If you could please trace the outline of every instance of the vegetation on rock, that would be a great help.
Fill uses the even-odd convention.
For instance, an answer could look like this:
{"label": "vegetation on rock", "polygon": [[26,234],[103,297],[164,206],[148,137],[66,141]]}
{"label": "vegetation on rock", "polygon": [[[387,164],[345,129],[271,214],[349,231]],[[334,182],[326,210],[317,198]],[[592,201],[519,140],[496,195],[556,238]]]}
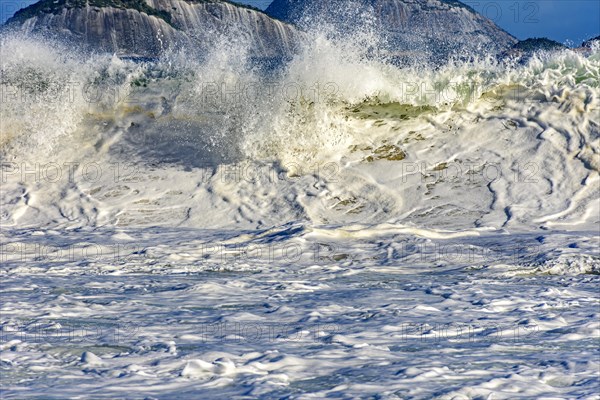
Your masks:
{"label": "vegetation on rock", "polygon": [[543,51],[548,51],[566,49],[567,47],[560,43],[546,38],[531,38],[519,42],[512,47],[516,50],[521,50],[526,52]]}
{"label": "vegetation on rock", "polygon": [[146,14],[152,16],[159,17],[171,25],[171,14],[166,11],[156,9],[150,6],[143,0],[42,0],[38,2],[18,11],[7,23],[16,22],[22,22],[30,18],[46,14],[60,14],[64,9],[79,8],[83,8],[88,6],[97,7],[110,7],[120,9],[132,9]]}
{"label": "vegetation on rock", "polygon": [[[28,19],[45,14],[60,14],[64,9],[92,7],[110,7],[120,9],[128,9],[135,10],[142,13],[159,18],[172,25],[172,17],[169,11],[153,8],[144,0],[42,0],[18,11],[7,23],[17,22],[21,23]],[[263,13],[262,11],[254,7],[240,4],[232,1],[218,0],[182,0],[192,4],[209,3],[220,3],[222,2],[231,4],[235,6],[252,10]]]}

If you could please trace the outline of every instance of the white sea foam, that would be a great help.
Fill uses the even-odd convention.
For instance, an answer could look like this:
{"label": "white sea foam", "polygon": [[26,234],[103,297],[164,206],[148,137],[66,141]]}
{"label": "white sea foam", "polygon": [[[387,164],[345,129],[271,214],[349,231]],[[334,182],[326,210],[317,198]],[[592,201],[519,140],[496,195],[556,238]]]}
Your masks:
{"label": "white sea foam", "polygon": [[368,25],[351,40],[323,30],[313,34],[298,55],[278,70],[259,69],[242,49],[225,42],[200,60],[176,50],[156,62],[136,63],[105,55],[85,56],[54,42],[14,36],[2,37],[2,192],[2,390],[6,396],[93,397],[205,398],[353,397],[406,398],[593,398],[597,387],[599,177],[600,127],[599,50],[585,56],[569,51],[537,55],[525,65],[485,59],[432,69],[425,66],[399,67],[377,58],[365,43],[378,43]]}

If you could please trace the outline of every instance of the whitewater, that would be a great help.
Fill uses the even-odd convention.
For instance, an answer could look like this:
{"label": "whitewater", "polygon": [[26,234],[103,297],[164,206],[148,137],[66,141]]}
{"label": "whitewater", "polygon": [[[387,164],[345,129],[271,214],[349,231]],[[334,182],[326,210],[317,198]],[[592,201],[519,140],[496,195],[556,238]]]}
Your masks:
{"label": "whitewater", "polygon": [[172,49],[156,60],[135,60],[81,52],[65,44],[40,37],[4,33],[1,39],[1,311],[1,398],[177,398],[224,399],[272,398],[483,399],[598,399],[600,324],[598,287],[600,203],[600,49],[538,53],[526,61],[458,57],[441,66],[395,64],[379,51],[381,38],[368,28],[341,38],[322,28],[309,34],[297,55],[278,66],[255,61],[243,37],[225,38],[208,53],[197,54],[191,49]]}

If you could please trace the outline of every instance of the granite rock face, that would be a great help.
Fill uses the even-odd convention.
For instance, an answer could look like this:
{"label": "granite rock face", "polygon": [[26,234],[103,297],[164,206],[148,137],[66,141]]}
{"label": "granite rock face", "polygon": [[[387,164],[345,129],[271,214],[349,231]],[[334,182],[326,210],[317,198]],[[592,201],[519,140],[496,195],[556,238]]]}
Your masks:
{"label": "granite rock face", "polygon": [[462,56],[500,53],[512,47],[518,41],[490,21],[457,0],[274,0],[266,13],[222,0],[42,0],[18,12],[7,22],[6,27],[24,32],[56,37],[89,50],[114,53],[120,56],[151,58],[159,57],[166,49],[182,46],[191,51],[205,52],[214,47],[215,43],[224,38],[242,43],[251,57],[281,59],[292,55],[305,36],[304,31],[317,21],[325,20],[350,37],[368,18],[372,29],[384,41],[372,44],[376,52],[400,63],[410,63],[416,61],[443,62],[453,55]]}
{"label": "granite rock face", "polygon": [[[274,0],[266,11],[272,17],[291,23],[306,27],[312,21],[321,19],[337,25],[342,31],[347,31],[347,26],[356,25],[356,19],[371,15],[375,16],[375,29],[385,40],[384,48],[393,56],[414,55],[427,57],[432,60],[447,59],[450,55],[487,54],[497,54],[508,49],[517,42],[515,38],[466,5],[455,0]],[[340,12],[340,10],[350,10],[350,12]]]}
{"label": "granite rock face", "polygon": [[18,12],[6,24],[7,28],[59,38],[95,51],[116,53],[121,56],[153,58],[159,56],[166,49],[181,45],[200,50],[207,49],[217,40],[225,34],[248,43],[252,57],[280,57],[292,54],[302,35],[291,25],[272,19],[260,11],[217,0],[43,0]]}

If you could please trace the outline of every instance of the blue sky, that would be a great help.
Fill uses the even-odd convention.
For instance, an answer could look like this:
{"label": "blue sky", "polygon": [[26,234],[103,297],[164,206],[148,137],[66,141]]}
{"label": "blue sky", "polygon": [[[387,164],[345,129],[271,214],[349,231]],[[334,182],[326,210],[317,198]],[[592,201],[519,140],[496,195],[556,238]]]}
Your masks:
{"label": "blue sky", "polygon": [[[510,33],[520,39],[531,37],[547,37],[562,43],[569,40],[572,44],[579,45],[583,40],[600,35],[600,0],[462,0],[479,12],[491,19]],[[0,21],[3,22],[13,15],[15,11],[37,1],[35,0],[0,0]],[[249,4],[262,9],[266,8],[271,0],[237,0],[238,2]]]}

